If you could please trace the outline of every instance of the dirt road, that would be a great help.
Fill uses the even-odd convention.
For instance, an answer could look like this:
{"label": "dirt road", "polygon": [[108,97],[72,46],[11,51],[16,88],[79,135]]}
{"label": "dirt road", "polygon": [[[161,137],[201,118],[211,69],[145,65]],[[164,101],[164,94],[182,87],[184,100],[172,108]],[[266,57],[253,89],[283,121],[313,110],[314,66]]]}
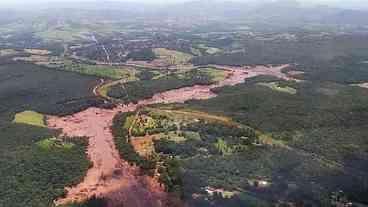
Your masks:
{"label": "dirt road", "polygon": [[113,207],[122,205],[132,207],[156,207],[167,206],[168,196],[164,189],[155,178],[139,175],[139,169],[131,166],[121,158],[114,144],[110,128],[112,124],[113,117],[120,112],[136,111],[137,107],[160,103],[180,103],[194,99],[207,99],[217,96],[210,89],[230,85],[235,85],[244,82],[244,79],[260,75],[272,75],[287,80],[291,79],[286,75],[280,71],[289,65],[284,65],[279,67],[269,68],[261,66],[252,68],[225,68],[231,72],[227,79],[218,83],[213,85],[188,87],[157,94],[149,99],[140,101],[138,104],[134,104],[119,106],[111,110],[92,107],[86,110],[77,113],[70,116],[62,117],[49,116],[47,121],[50,128],[61,129],[65,135],[72,137],[89,137],[89,142],[87,155],[94,165],[88,171],[83,181],[78,185],[67,189],[67,196],[54,202],[57,204],[64,204],[76,201],[83,201],[95,195],[107,198],[109,202],[109,206]]}

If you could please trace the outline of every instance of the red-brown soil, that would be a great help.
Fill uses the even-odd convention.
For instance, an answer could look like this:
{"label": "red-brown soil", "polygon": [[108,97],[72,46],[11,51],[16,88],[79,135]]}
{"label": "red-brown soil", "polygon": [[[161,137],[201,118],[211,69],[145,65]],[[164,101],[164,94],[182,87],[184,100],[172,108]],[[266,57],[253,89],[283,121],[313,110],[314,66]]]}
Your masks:
{"label": "red-brown soil", "polygon": [[154,144],[155,136],[153,135],[147,135],[143,137],[135,137],[131,139],[131,144],[133,145],[134,149],[139,155],[143,157],[147,157],[153,153],[154,149]]}
{"label": "red-brown soil", "polygon": [[279,67],[269,68],[261,66],[253,68],[237,68],[220,66],[224,69],[230,71],[229,77],[225,80],[213,85],[188,87],[157,94],[150,99],[141,101],[137,104],[119,106],[113,109],[90,108],[70,116],[62,117],[49,116],[47,121],[49,128],[62,129],[64,135],[75,137],[88,137],[89,142],[87,154],[93,165],[88,171],[83,181],[79,184],[75,186],[66,188],[67,192],[67,196],[54,202],[57,204],[64,204],[77,201],[83,201],[95,195],[99,197],[105,197],[109,202],[109,206],[114,207],[124,206],[135,207],[149,207],[174,206],[168,203],[170,198],[156,178],[140,175],[140,169],[130,166],[124,159],[124,157],[120,158],[119,154],[114,144],[112,135],[110,129],[113,117],[120,112],[136,111],[137,107],[160,103],[172,103],[183,102],[193,99],[206,99],[217,96],[211,90],[211,89],[228,85],[235,85],[241,83],[247,78],[265,74],[275,76],[287,80],[292,79],[280,71],[288,65],[284,65]]}

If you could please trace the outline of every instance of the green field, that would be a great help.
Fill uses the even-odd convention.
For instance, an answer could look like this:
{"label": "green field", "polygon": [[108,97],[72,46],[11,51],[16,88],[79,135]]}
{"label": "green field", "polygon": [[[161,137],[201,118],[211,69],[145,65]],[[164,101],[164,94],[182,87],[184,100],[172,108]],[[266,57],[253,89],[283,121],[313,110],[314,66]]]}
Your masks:
{"label": "green field", "polygon": [[49,150],[49,151],[54,149],[58,149],[69,150],[74,149],[72,148],[76,145],[71,142],[65,142],[61,139],[58,139],[54,137],[52,138],[50,138],[44,139],[36,143],[41,149],[45,150]]}
{"label": "green field", "polygon": [[192,55],[178,51],[166,49],[164,48],[155,48],[157,49],[153,49],[153,51],[158,58],[164,59],[171,64],[175,65],[187,63],[192,57]]}
{"label": "green field", "polygon": [[46,127],[44,117],[42,114],[32,111],[23,111],[25,112],[18,113],[16,114],[14,119],[13,121],[14,123],[25,124],[41,127]]}
{"label": "green field", "polygon": [[216,69],[212,68],[201,68],[200,71],[206,73],[212,80],[216,82],[221,81],[225,79],[226,79],[226,72],[223,70]]}
{"label": "green field", "polygon": [[83,40],[88,39],[87,35],[91,32],[90,31],[87,27],[81,25],[65,24],[61,24],[63,25],[59,25],[56,27],[46,27],[43,25],[38,26],[40,27],[34,27],[34,28],[37,32],[36,31],[36,36],[40,37],[42,39],[47,42],[56,42],[69,43]]}
{"label": "green field", "polygon": [[65,61],[64,66],[57,68],[62,70],[74,72],[82,74],[87,75],[95,76],[103,78],[108,78],[114,80],[124,79],[128,81],[136,80],[136,74],[138,73],[135,69],[128,67],[125,68],[121,67],[112,66],[96,65],[80,64],[74,63],[71,61]]}
{"label": "green field", "polygon": [[222,51],[221,49],[213,47],[209,47],[204,44],[200,44],[197,46],[200,50],[201,49],[206,53],[210,55],[213,55],[217,53],[221,53]]}
{"label": "green field", "polygon": [[288,93],[294,95],[297,93],[297,90],[293,88],[287,86],[285,87],[280,86],[277,82],[272,82],[270,83],[257,83],[260,85],[265,86],[273,90],[285,93]]}

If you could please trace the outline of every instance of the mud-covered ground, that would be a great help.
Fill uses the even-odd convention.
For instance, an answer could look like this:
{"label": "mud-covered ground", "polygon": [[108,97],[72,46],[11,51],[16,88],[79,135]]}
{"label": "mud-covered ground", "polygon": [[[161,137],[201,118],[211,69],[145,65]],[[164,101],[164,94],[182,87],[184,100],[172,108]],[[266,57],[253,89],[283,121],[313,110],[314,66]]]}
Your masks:
{"label": "mud-covered ground", "polygon": [[109,206],[118,206],[122,204],[130,206],[165,206],[168,198],[163,188],[156,179],[145,176],[139,176],[139,169],[132,167],[125,162],[124,158],[120,158],[113,141],[113,137],[110,130],[113,117],[120,112],[135,111],[137,107],[160,103],[182,103],[188,100],[197,99],[207,99],[217,96],[210,90],[215,88],[242,83],[247,78],[267,74],[290,79],[280,71],[289,65],[284,65],[276,68],[259,67],[243,69],[239,68],[236,69],[232,68],[231,73],[225,80],[213,85],[188,87],[165,92],[155,95],[150,99],[138,101],[138,104],[134,104],[119,106],[113,109],[90,108],[72,115],[64,117],[48,116],[48,123],[49,127],[57,129],[62,129],[64,134],[70,136],[89,137],[88,155],[94,166],[89,170],[82,183],[67,189],[67,197],[58,199],[57,204],[63,204],[76,201],[83,201],[95,195],[106,198],[109,202]]}

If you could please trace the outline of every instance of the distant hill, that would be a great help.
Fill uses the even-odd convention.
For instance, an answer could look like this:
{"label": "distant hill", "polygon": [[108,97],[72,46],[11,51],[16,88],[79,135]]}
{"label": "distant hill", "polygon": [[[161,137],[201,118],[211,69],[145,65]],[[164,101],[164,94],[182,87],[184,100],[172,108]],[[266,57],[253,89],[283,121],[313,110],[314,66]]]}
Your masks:
{"label": "distant hill", "polygon": [[[40,10],[50,17],[57,16],[63,16],[72,20],[79,19],[85,19],[108,20],[116,21],[137,19],[138,20],[163,19],[182,20],[186,22],[195,24],[200,21],[205,22],[208,20],[212,20],[227,24],[233,21],[248,23],[253,25],[261,25],[265,27],[279,27],[283,28],[296,27],[308,25],[318,25],[322,26],[326,24],[357,26],[368,25],[368,10],[345,9],[328,6],[301,3],[297,0],[251,0],[247,1],[213,0],[195,0],[183,3],[174,3],[166,5],[151,5],[139,3],[104,1],[98,1],[79,3],[63,3],[26,7],[18,8],[24,10]],[[0,13],[0,22],[12,20],[12,13]],[[18,12],[23,14],[25,12]]]}
{"label": "distant hill", "polygon": [[336,8],[328,6],[316,5],[305,5],[296,0],[285,0],[269,1],[271,0],[241,2],[214,0],[197,0],[173,5],[162,8],[161,14],[174,17],[192,17],[204,16],[210,19],[238,19],[251,20],[257,23],[267,22],[270,24],[285,24],[291,26],[296,26],[309,23],[314,24],[338,24],[361,25],[368,25],[368,11]]}

